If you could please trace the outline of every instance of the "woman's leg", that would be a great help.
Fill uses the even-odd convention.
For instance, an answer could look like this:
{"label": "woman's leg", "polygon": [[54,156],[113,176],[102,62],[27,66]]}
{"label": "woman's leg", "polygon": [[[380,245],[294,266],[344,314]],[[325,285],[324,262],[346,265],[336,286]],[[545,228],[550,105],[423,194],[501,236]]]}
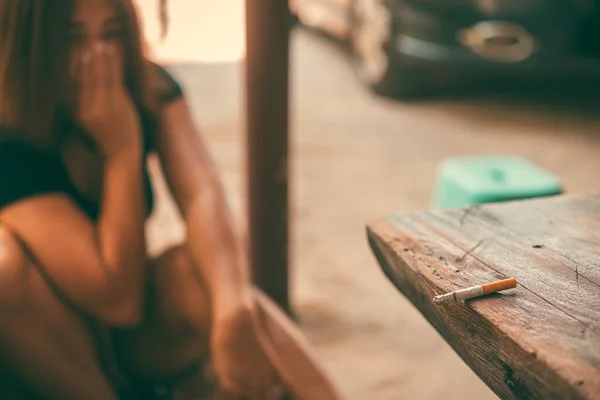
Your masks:
{"label": "woman's leg", "polygon": [[92,400],[108,400],[118,398],[101,369],[96,356],[94,340],[85,321],[59,299],[40,273],[40,269],[28,256],[19,243],[10,232],[0,226],[0,355],[0,372],[10,380],[17,380],[37,398],[52,398]]}
{"label": "woman's leg", "polygon": [[195,267],[194,262],[185,245],[181,245],[170,249],[151,262],[151,274],[147,300],[145,323],[140,329],[115,332],[117,351],[125,368],[134,378],[142,380],[159,380],[176,375],[197,364],[207,355],[210,326],[210,304],[205,286]]}

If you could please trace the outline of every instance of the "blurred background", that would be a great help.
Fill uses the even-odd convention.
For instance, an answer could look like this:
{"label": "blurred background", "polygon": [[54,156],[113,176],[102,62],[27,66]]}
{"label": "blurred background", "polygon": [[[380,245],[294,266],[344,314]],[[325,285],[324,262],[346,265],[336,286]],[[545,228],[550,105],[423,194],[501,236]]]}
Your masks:
{"label": "blurred background", "polygon": [[[510,154],[526,157],[561,179],[568,194],[598,191],[597,172],[600,168],[599,97],[595,66],[582,62],[585,72],[563,68],[563,61],[593,59],[595,48],[571,46],[583,30],[579,16],[597,1],[572,1],[585,8],[547,10],[547,15],[531,7],[555,2],[527,1],[533,32],[549,32],[543,43],[513,27],[491,27],[496,36],[484,37],[490,29],[462,31],[458,36],[445,37],[464,15],[448,7],[474,2],[448,1],[442,10],[424,14],[404,13],[396,18],[412,18],[410,35],[399,34],[396,46],[389,47],[390,30],[396,35],[396,20],[384,6],[394,2],[359,1],[364,18],[357,22],[349,0],[294,0],[292,5],[302,23],[292,31],[291,165],[292,222],[292,298],[299,324],[348,400],[451,399],[490,399],[495,397],[416,310],[386,280],[370,252],[365,235],[365,223],[391,213],[413,211],[430,207],[437,165],[447,157],[476,154]],[[170,28],[166,40],[159,40],[158,0],[138,0],[152,56],[170,69],[183,85],[197,123],[219,169],[238,222],[244,221],[243,77],[244,39],[244,0],[169,0]],[[182,238],[183,232],[172,203],[159,183],[160,203],[152,221],[150,242],[155,252]],[[422,68],[420,63],[396,63],[393,53],[401,50],[422,58],[437,59],[435,69]],[[479,1],[477,12],[494,12],[495,1]],[[535,64],[512,68],[529,52],[534,52]],[[402,78],[410,75],[420,85],[403,87]],[[419,24],[431,24],[425,31],[438,36],[436,40],[424,37]],[[462,52],[447,44],[453,41],[472,50]],[[436,0],[424,1],[424,8],[435,7]],[[422,45],[423,40],[436,41],[438,47]],[[501,66],[488,68],[479,58]],[[442,11],[451,19],[435,20]],[[389,82],[402,89],[394,94]],[[361,41],[362,48],[349,44]],[[152,173],[161,174],[155,164]],[[420,44],[409,38],[421,37]],[[590,33],[583,38],[599,38]]]}

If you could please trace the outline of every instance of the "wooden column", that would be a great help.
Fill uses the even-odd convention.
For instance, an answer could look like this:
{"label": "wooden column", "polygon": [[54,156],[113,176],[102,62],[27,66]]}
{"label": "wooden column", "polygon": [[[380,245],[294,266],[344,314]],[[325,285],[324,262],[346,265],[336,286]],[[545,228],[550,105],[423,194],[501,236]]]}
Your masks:
{"label": "wooden column", "polygon": [[250,258],[254,282],[286,310],[290,311],[288,293],[288,217],[289,213],[288,198],[288,123],[289,71],[289,35],[291,23],[288,0],[246,0],[246,7],[246,123],[247,175]]}

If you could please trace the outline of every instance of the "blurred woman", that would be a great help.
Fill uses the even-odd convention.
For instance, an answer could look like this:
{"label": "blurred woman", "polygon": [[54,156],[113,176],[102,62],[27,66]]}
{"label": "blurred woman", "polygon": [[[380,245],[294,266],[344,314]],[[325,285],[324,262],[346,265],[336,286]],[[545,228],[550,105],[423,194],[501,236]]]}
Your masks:
{"label": "blurred woman", "polygon": [[[219,383],[231,392],[252,399],[267,399],[274,377],[252,329],[250,287],[245,256],[235,236],[220,184],[205,148],[195,128],[183,92],[172,76],[146,58],[133,0],[0,0],[0,326],[1,374],[10,385],[34,397],[103,400],[127,397],[133,383],[168,380],[196,366],[209,352]],[[187,226],[187,241],[152,260],[147,257],[144,224],[153,207],[152,185],[145,165],[148,153],[157,152],[169,186]]]}

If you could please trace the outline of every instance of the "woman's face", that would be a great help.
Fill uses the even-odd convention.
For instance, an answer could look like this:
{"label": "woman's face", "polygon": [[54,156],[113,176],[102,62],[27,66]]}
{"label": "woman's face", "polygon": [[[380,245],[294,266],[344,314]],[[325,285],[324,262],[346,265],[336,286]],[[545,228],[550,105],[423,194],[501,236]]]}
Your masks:
{"label": "woman's face", "polygon": [[121,68],[125,68],[122,40],[124,36],[125,24],[124,18],[119,13],[114,0],[76,0],[74,11],[69,29],[69,39],[70,43],[69,60],[73,89],[77,90],[77,73],[78,67],[86,53],[90,51],[96,43],[102,43],[109,44],[115,47],[116,51],[116,55]]}

